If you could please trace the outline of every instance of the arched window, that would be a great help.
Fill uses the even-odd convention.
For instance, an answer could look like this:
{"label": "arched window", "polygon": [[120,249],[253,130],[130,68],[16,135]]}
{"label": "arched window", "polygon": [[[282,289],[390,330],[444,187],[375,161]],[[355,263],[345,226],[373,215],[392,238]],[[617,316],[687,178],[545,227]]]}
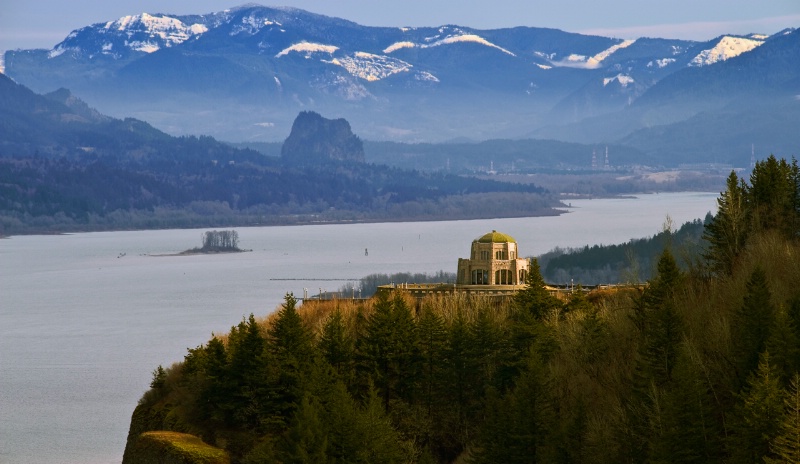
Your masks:
{"label": "arched window", "polygon": [[488,280],[489,275],[487,270],[476,269],[472,271],[472,275],[471,284],[474,285],[488,285]]}
{"label": "arched window", "polygon": [[497,270],[495,272],[494,285],[514,285],[513,279],[514,275],[511,270]]}

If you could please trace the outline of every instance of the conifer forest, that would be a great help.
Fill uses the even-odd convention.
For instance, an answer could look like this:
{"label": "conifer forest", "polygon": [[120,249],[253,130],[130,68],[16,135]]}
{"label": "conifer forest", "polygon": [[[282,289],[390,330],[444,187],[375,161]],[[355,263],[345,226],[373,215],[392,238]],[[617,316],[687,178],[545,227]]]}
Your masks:
{"label": "conifer forest", "polygon": [[718,213],[704,224],[701,249],[688,266],[679,266],[668,239],[646,285],[585,292],[579,288],[563,299],[549,293],[534,259],[526,289],[505,300],[455,294],[416,300],[400,292],[379,292],[370,301],[337,300],[300,303],[289,293],[279,311],[264,317],[253,315],[187,352],[184,361],[155,369],[151,385],[133,414],[125,460],[137,449],[137,436],[146,431],[167,430],[195,435],[211,446],[226,450],[232,463],[800,463],[800,175],[797,162],[770,157],[757,163],[747,179],[732,172],[718,200]]}

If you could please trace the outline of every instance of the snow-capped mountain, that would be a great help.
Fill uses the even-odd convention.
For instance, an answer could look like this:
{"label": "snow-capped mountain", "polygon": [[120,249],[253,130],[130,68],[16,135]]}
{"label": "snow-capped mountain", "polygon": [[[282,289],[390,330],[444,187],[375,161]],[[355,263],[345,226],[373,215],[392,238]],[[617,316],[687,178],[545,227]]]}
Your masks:
{"label": "snow-capped mountain", "polygon": [[161,49],[179,45],[208,31],[208,26],[202,22],[185,24],[181,19],[161,14],[153,15],[143,13],[138,15],[125,16],[115,21],[110,21],[102,25],[94,25],[74,31],[65,39],[48,52],[48,58],[55,58],[65,53],[73,53],[73,58],[86,57],[91,59],[103,54],[117,60],[137,52],[152,53]]}
{"label": "snow-capped mountain", "polygon": [[777,35],[723,36],[708,42],[646,38],[626,40],[577,34],[552,29],[523,27],[485,31],[457,25],[419,28],[369,27],[292,8],[272,8],[248,5],[211,14],[186,16],[141,13],[77,29],[50,50],[8,51],[5,55],[5,74],[36,91],[47,92],[64,86],[100,110],[113,115],[138,117],[172,133],[207,133],[228,140],[282,140],[298,111],[310,109],[350,120],[362,136],[373,139],[428,140],[522,136],[545,127],[578,122],[636,106],[637,102],[668,77],[690,71],[710,74],[723,63],[769,48]]}

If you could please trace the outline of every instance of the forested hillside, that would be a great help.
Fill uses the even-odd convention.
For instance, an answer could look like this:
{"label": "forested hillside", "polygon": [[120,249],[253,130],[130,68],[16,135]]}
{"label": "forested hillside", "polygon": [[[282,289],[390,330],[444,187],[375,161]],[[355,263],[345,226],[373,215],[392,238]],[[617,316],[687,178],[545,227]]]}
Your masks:
{"label": "forested hillside", "polygon": [[719,212],[703,231],[708,247],[702,264],[682,272],[668,243],[659,257],[656,272],[646,286],[611,292],[574,292],[566,302],[555,299],[546,290],[535,261],[525,290],[506,302],[459,296],[441,296],[416,302],[401,293],[382,294],[365,304],[344,300],[298,306],[290,294],[279,312],[262,319],[251,316],[224,334],[190,350],[182,363],[155,370],[152,385],[134,412],[124,462],[134,462],[141,432],[164,429],[190,433],[228,452],[233,463],[324,462],[621,463],[670,462],[722,463],[797,462],[800,445],[800,289],[800,242],[800,175],[796,164],[770,158],[758,164],[747,184],[733,173],[719,201]]}
{"label": "forested hillside", "polygon": [[704,221],[699,219],[684,224],[676,230],[671,230],[671,224],[665,224],[665,230],[649,238],[632,239],[627,243],[612,245],[595,245],[572,249],[557,248],[538,257],[545,281],[552,284],[571,284],[590,285],[645,282],[654,275],[660,254],[667,247],[672,249],[679,267],[685,271],[697,264],[703,249],[702,238],[705,225],[714,218],[709,214]]}
{"label": "forested hillside", "polygon": [[[552,208],[559,202],[539,187],[437,173],[424,173],[365,163],[357,152],[361,143],[344,120],[326,122],[336,130],[319,130],[317,134],[302,133],[308,145],[298,143],[295,136],[285,159],[271,158],[249,149],[237,149],[208,137],[172,137],[135,118],[120,120],[101,115],[63,89],[45,97],[0,76],[0,235],[112,229],[199,227],[218,227],[232,225],[259,225],[339,221],[421,220],[557,214]],[[320,114],[304,113],[304,119],[311,117],[323,129],[327,126]],[[325,158],[312,150],[316,145],[334,154]],[[305,156],[312,165],[301,163]]]}

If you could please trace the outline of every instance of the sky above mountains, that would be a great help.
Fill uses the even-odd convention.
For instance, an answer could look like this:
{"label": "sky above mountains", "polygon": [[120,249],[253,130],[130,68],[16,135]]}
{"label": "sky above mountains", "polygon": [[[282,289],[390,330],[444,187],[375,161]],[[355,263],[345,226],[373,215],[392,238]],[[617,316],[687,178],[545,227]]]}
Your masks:
{"label": "sky above mountains", "polygon": [[[298,7],[316,13],[343,18],[368,26],[434,26],[453,24],[483,29],[522,26],[557,28],[567,31],[625,38],[636,38],[644,36],[700,40],[710,39],[724,33],[745,34],[753,32],[771,34],[787,27],[800,27],[800,0],[673,0],[666,2],[662,0],[531,0],[527,1],[513,0],[408,0],[389,2],[377,0],[280,0],[280,3],[258,3]],[[143,13],[201,14],[219,11],[242,4],[216,0],[74,0],[67,2],[60,0],[4,0],[0,15],[0,51],[21,48],[51,48],[66,37],[72,30],[95,23],[115,20],[123,16]]]}

